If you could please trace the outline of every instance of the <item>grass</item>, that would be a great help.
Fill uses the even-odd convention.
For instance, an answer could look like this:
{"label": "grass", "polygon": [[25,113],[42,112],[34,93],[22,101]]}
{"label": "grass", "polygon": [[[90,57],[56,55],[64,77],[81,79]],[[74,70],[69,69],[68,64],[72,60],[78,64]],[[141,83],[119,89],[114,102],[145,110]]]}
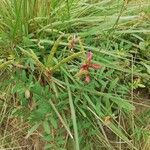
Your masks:
{"label": "grass", "polygon": [[[150,3],[146,0],[141,1],[105,0],[100,1],[96,0],[69,0],[65,1],[47,0],[2,0],[0,6],[0,107],[0,149],[37,149],[84,150],[97,150],[101,149],[120,150],[124,149],[139,150],[148,150],[150,138],[149,119],[150,110],[149,106],[150,90],[150,63],[149,59],[150,45],[149,41],[150,25]],[[89,65],[89,56],[86,56],[90,50],[94,55]],[[100,65],[99,69],[86,68],[92,64]],[[87,76],[91,78],[87,84]]]}

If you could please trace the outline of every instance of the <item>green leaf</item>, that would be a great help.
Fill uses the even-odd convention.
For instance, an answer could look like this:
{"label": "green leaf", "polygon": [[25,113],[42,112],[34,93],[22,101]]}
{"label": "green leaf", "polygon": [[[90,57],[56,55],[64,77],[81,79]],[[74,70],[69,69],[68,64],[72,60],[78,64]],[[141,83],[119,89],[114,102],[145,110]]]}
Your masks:
{"label": "green leaf", "polygon": [[118,76],[117,78],[112,81],[111,81],[108,91],[109,92],[113,91],[113,88],[114,90],[116,86],[119,79]]}
{"label": "green leaf", "polygon": [[67,88],[69,99],[70,108],[71,112],[72,121],[74,130],[75,138],[75,142],[76,150],[80,150],[79,145],[78,129],[76,118],[76,115],[74,106],[73,102],[72,95],[69,83],[67,76],[65,76],[65,77]]}
{"label": "green leaf", "polygon": [[34,131],[36,131],[40,124],[41,123],[36,123],[28,132],[25,138],[27,139],[28,137],[32,135]]}
{"label": "green leaf", "polygon": [[144,63],[143,62],[144,65],[147,69],[147,73],[150,74],[150,65],[148,65]]}
{"label": "green leaf", "polygon": [[24,69],[22,72],[22,76],[21,77],[22,81],[26,82],[27,80],[26,73]]}
{"label": "green leaf", "polygon": [[140,83],[139,82],[138,87],[145,88],[145,85],[144,85]]}
{"label": "green leaf", "polygon": [[50,99],[49,102],[55,112],[62,123],[65,128],[72,139],[73,139],[73,137],[68,126],[62,117],[57,109],[54,104]]}
{"label": "green leaf", "polygon": [[43,136],[42,139],[48,142],[54,141],[53,140],[53,139],[51,135],[52,134],[48,134],[47,136],[47,134]]}
{"label": "green leaf", "polygon": [[44,148],[44,150],[48,150],[54,146],[51,144],[46,144]]}
{"label": "green leaf", "polygon": [[43,123],[44,131],[48,134],[50,134],[50,127],[48,121],[44,121]]}
{"label": "green leaf", "polygon": [[87,117],[86,114],[82,109],[83,108],[78,107],[78,108],[80,112],[83,116],[83,117]]}
{"label": "green leaf", "polygon": [[111,100],[115,102],[118,106],[125,109],[129,111],[135,110],[135,106],[134,106],[131,104],[129,104],[131,103],[126,100],[116,97],[117,98],[111,98]]}
{"label": "green leaf", "polygon": [[56,130],[58,126],[57,124],[57,120],[54,118],[52,117],[49,119],[52,125]]}

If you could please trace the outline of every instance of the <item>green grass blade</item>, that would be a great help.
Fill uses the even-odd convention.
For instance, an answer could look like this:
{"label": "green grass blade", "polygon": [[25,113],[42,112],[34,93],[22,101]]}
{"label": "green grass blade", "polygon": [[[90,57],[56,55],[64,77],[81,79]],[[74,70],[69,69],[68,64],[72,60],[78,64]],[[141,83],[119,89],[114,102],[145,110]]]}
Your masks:
{"label": "green grass blade", "polygon": [[73,137],[71,133],[69,128],[65,122],[56,108],[52,101],[53,100],[49,100],[49,102],[55,112],[62,123],[65,128],[72,139],[73,139]]}
{"label": "green grass blade", "polygon": [[68,78],[65,76],[66,83],[69,97],[69,101],[71,112],[72,119],[73,123],[74,132],[75,136],[76,150],[80,150],[79,144],[78,129],[77,125],[76,116],[75,110],[72,97],[71,90],[69,84]]}

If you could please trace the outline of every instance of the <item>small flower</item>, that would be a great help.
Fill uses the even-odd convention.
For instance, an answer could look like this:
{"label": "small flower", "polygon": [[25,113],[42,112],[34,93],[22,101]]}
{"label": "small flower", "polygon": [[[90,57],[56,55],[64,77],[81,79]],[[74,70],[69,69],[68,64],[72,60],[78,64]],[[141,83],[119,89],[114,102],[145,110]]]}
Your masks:
{"label": "small flower", "polygon": [[85,82],[88,83],[90,82],[90,75],[88,73],[85,78]]}
{"label": "small flower", "polygon": [[90,61],[92,61],[93,54],[90,50],[87,55],[87,58],[84,63],[81,67],[80,71],[78,71],[80,72],[76,74],[79,76],[79,77],[83,75],[85,75],[85,82],[88,83],[90,82],[90,74],[89,69],[91,68],[96,69],[100,69],[101,66],[98,64],[94,64]]}
{"label": "small flower", "polygon": [[69,46],[68,44],[69,49],[73,49],[78,42],[79,42],[79,38],[77,37],[75,36],[77,35],[73,35],[69,40]]}

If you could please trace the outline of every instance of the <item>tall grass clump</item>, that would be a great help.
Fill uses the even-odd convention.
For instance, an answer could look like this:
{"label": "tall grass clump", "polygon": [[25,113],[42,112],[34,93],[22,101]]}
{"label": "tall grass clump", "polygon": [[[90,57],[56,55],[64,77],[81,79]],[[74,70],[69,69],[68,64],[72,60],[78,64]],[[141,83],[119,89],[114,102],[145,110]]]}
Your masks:
{"label": "tall grass clump", "polygon": [[101,149],[120,150],[125,149],[144,150],[148,150],[150,138],[149,121],[149,117],[150,111],[149,107],[150,87],[149,79],[150,69],[149,55],[150,49],[149,37],[150,29],[150,5],[149,1],[109,0],[58,0],[1,0],[0,10],[0,114],[0,149],[35,149],[40,150],[44,149],[77,150],[97,150]]}

